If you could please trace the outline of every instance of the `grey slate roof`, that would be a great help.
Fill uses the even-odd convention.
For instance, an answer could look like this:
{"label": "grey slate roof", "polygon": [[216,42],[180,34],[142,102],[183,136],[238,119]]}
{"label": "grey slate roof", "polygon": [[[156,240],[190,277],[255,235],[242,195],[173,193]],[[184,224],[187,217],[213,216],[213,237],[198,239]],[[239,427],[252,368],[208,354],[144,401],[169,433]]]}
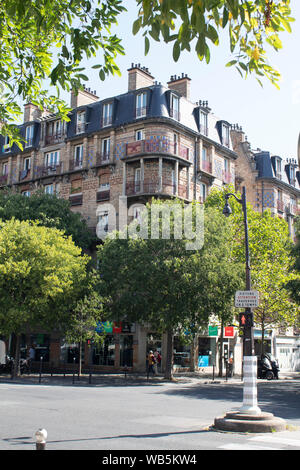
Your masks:
{"label": "grey slate roof", "polygon": [[[256,163],[256,168],[258,172],[258,178],[265,179],[272,179],[274,178],[291,187],[292,185],[296,190],[300,191],[300,172],[298,168],[297,162],[292,160],[286,161],[278,156],[271,156],[270,152],[266,151],[262,151],[254,154],[254,158]],[[275,160],[279,158],[281,161],[281,178],[276,173],[276,165]],[[292,184],[290,172],[292,166],[295,168],[295,184]]]}

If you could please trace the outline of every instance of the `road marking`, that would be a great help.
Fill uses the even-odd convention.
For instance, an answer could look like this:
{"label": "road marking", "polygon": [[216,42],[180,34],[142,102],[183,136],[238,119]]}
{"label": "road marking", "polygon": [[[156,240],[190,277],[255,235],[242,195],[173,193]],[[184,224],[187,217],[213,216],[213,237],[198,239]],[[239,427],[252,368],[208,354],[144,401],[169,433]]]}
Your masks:
{"label": "road marking", "polygon": [[256,436],[251,438],[250,440],[253,441],[262,441],[272,443],[270,442],[279,443],[283,445],[288,445],[296,447],[300,447],[300,440],[283,438],[272,435],[268,436]]}
{"label": "road marking", "polygon": [[234,443],[230,443],[218,447],[218,449],[229,450],[283,450],[279,448],[277,448],[264,446],[260,446],[245,444]]}

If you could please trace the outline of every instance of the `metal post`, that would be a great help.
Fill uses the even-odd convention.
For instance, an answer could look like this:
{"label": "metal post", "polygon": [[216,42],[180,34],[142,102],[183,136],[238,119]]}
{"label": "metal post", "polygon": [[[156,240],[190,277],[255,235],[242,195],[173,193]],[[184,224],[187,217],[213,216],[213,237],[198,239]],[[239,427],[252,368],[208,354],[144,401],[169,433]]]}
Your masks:
{"label": "metal post", "polygon": [[74,355],[73,360],[73,375],[72,382],[74,385],[75,379],[75,361],[76,359]]}
{"label": "metal post", "polygon": [[46,448],[47,431],[44,429],[40,429],[35,433],[36,443],[36,450],[45,450]]}
{"label": "metal post", "polygon": [[40,356],[40,364],[39,379],[39,383],[41,383],[42,366],[43,356]]}

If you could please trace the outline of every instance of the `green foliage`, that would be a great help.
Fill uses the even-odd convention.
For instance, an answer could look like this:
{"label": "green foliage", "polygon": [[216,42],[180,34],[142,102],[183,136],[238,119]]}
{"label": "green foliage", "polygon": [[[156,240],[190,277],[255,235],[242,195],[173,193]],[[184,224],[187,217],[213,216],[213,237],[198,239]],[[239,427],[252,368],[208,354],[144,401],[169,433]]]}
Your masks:
{"label": "green foliage", "polygon": [[0,223],[0,332],[7,336],[12,333],[19,334],[25,331],[27,327],[32,328],[39,326],[46,328],[59,327],[64,321],[74,300],[79,297],[86,275],[86,268],[88,257],[82,256],[81,249],[75,246],[71,238],[67,238],[57,229],[40,226],[33,222],[12,220]]}
{"label": "green foliage", "polygon": [[[193,46],[198,59],[209,63],[211,55],[211,45],[218,46],[223,39],[222,31],[227,31],[229,38],[229,51],[233,55],[233,59],[227,63],[227,67],[234,66],[243,78],[253,73],[260,84],[263,77],[267,77],[277,88],[280,77],[279,72],[267,62],[267,47],[277,51],[283,47],[279,35],[283,31],[291,32],[290,22],[294,21],[291,15],[290,0],[276,0],[272,1],[264,0],[167,0],[136,0],[140,7],[139,14],[133,25],[133,35],[142,29],[145,39],[149,36],[156,41],[163,39],[166,43],[173,43],[173,58],[175,62],[179,59],[181,52],[185,50],[190,51]],[[146,41],[147,48],[146,53],[149,49],[149,45]]]}
{"label": "green foliage", "polygon": [[[298,281],[299,277],[293,268],[294,259],[292,241],[289,235],[288,225],[286,221],[274,216],[267,210],[262,214],[254,210],[251,205],[247,204],[249,243],[252,287],[260,292],[260,305],[254,312],[256,323],[260,324],[263,331],[268,326],[294,325],[299,314],[299,310],[291,298],[286,286]],[[234,256],[242,262],[245,258],[245,244],[243,215],[241,204],[231,197],[229,203],[232,210],[232,220],[235,227],[232,242]],[[220,213],[224,206],[226,193],[234,192],[233,187],[229,186],[220,191],[214,189],[206,200],[206,207],[217,207]],[[241,196],[236,192],[237,197]]]}
{"label": "green foliage", "polygon": [[42,192],[33,193],[30,197],[26,197],[19,193],[15,193],[11,191],[0,191],[0,219],[6,221],[12,218],[20,220],[38,220],[43,226],[56,228],[65,232],[66,236],[71,236],[76,245],[83,249],[90,248],[95,238],[89,230],[85,220],[77,213],[71,211],[68,201],[53,195],[46,194]]}

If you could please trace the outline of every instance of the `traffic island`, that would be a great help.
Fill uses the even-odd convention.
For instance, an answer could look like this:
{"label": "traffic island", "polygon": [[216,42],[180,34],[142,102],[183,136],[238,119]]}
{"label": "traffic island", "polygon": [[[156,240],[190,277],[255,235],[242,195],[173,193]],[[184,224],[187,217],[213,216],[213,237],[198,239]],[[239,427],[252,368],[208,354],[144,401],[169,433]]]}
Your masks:
{"label": "traffic island", "polygon": [[218,430],[236,432],[258,433],[277,432],[284,431],[287,429],[287,425],[285,421],[281,418],[275,417],[272,413],[262,412],[259,414],[250,414],[244,413],[240,411],[232,411],[234,412],[229,412],[223,417],[215,418],[213,429]]}

